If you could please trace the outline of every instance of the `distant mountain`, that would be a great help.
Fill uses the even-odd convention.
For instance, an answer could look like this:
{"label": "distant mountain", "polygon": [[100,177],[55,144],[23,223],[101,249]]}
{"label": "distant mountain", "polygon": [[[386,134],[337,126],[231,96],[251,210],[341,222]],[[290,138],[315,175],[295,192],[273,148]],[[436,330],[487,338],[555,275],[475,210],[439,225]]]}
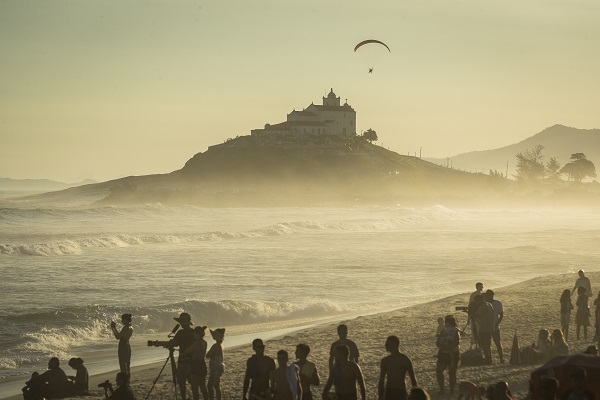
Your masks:
{"label": "distant mountain", "polygon": [[0,176],[0,190],[9,191],[34,191],[38,192],[49,191],[54,191],[98,182],[90,179],[79,182],[71,183],[67,183],[45,179],[21,179],[1,178]]}
{"label": "distant mountain", "polygon": [[593,162],[600,168],[600,129],[580,129],[558,125],[554,125],[518,143],[496,149],[464,153],[442,159],[428,158],[426,160],[436,164],[445,165],[449,162],[453,168],[469,171],[488,173],[490,169],[505,173],[508,165],[509,176],[515,174],[516,160],[515,154],[530,149],[537,145],[544,146],[543,154],[545,163],[552,157],[556,157],[561,165],[568,163],[572,154],[581,152],[585,154],[589,160]]}

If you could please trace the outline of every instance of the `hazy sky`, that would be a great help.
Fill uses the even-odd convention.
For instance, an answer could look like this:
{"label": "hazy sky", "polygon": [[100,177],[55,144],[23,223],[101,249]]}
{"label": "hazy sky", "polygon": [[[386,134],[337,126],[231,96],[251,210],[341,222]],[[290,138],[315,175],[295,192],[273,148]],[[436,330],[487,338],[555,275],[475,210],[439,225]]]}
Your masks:
{"label": "hazy sky", "polygon": [[[418,152],[422,145],[424,156],[450,156],[461,152],[499,147],[514,143],[557,123],[580,128],[600,128],[600,2],[596,0],[431,0],[300,0],[70,0],[0,0],[0,177],[23,178],[46,178],[67,181],[89,178],[104,180],[121,176],[168,172],[181,168],[187,159],[230,137],[249,134],[253,128],[284,121],[287,113],[320,101],[331,88],[357,110],[357,130],[376,129],[383,145],[402,154]],[[377,46],[354,53],[354,44],[369,37],[387,42],[393,53]]]}

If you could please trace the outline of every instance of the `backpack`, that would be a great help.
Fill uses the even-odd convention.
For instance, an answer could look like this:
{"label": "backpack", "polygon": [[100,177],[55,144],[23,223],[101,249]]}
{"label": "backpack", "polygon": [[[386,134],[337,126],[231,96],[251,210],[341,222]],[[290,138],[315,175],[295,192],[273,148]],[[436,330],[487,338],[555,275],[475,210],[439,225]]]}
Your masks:
{"label": "backpack", "polygon": [[481,348],[474,348],[469,350],[468,350],[461,354],[461,366],[478,366],[484,364],[484,356],[483,352]]}

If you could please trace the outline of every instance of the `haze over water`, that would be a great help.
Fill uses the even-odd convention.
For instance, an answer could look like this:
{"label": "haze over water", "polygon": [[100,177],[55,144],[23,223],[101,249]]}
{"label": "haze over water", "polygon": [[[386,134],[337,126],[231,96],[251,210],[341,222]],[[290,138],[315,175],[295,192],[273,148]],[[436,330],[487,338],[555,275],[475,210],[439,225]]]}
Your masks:
{"label": "haze over water", "polygon": [[[270,329],[331,318],[341,320],[350,315],[356,315],[428,301],[454,293],[472,291],[475,281],[483,281],[486,288],[495,288],[543,275],[595,269],[599,262],[600,211],[594,210],[460,210],[439,206],[420,208],[388,207],[224,209],[154,206],[61,209],[0,207],[0,290],[4,296],[0,310],[0,376],[7,377],[44,369],[48,358],[56,354],[63,360],[86,353],[116,362],[116,342],[111,336],[108,323],[126,312],[133,313],[134,336],[131,343],[139,345],[148,339],[161,339],[174,325],[173,317],[184,310],[190,313],[195,324],[229,328],[237,325],[237,334],[265,330],[258,324],[269,323]],[[152,349],[140,349],[133,354],[133,363],[147,356]]]}

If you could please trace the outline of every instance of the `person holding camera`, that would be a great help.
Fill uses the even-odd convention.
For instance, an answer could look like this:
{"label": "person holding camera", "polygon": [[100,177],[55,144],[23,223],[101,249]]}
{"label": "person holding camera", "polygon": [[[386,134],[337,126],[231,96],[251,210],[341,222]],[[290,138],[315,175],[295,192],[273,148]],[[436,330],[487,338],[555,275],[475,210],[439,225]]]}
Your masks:
{"label": "person holding camera", "polygon": [[194,341],[194,331],[191,327],[192,324],[190,313],[182,312],[178,318],[174,316],[174,320],[178,322],[181,327],[170,342],[171,347],[179,346],[179,355],[177,365],[177,383],[178,383],[182,400],[186,400],[186,383],[192,371],[192,355],[187,351],[188,347],[192,345]]}
{"label": "person holding camera", "polygon": [[115,321],[111,321],[111,329],[116,339],[119,340],[118,351],[118,355],[120,370],[130,376],[130,371],[131,349],[129,341],[133,333],[132,322],[132,314],[123,314],[121,318],[123,326],[120,332],[117,330]]}
{"label": "person holding camera", "polygon": [[112,384],[108,381],[105,382],[98,385],[98,387],[103,387],[105,391],[105,399],[112,400],[135,400],[135,397],[131,388],[128,383],[129,381],[129,376],[123,372],[119,372],[116,376],[116,381],[117,389],[113,390]]}

